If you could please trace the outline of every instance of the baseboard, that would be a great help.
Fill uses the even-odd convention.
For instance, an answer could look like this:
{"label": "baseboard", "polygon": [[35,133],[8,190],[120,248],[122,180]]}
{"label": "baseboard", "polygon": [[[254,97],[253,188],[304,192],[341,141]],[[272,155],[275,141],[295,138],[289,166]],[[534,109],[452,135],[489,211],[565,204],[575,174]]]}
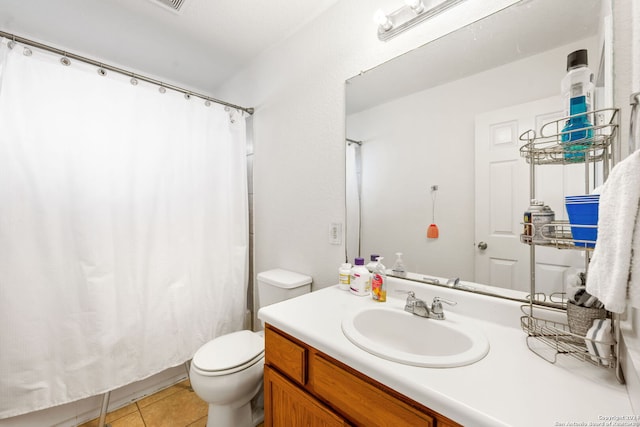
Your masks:
{"label": "baseboard", "polygon": [[[100,395],[42,410],[18,416],[0,420],[0,427],[40,427],[44,426],[59,427],[74,427],[99,417],[102,403],[102,395]],[[108,411],[113,411],[179,382],[187,378],[185,367],[181,365],[164,371],[148,378],[117,389],[111,392]]]}

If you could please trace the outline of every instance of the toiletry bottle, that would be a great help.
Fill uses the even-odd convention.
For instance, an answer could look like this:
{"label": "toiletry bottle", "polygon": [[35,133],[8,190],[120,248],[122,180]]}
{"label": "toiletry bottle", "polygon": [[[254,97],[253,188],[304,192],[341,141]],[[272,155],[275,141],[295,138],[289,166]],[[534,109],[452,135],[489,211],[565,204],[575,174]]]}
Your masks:
{"label": "toiletry bottle", "polygon": [[586,108],[587,106],[584,96],[571,98],[570,105],[570,112],[571,116],[562,130],[562,135],[561,139],[564,146],[564,159],[571,162],[580,162],[584,161],[585,155],[584,150],[588,148],[591,143],[590,138],[593,138],[593,128],[592,124],[589,120]]}
{"label": "toiletry bottle", "polygon": [[[561,140],[565,148],[565,159],[577,162],[584,160],[584,151],[590,144],[589,138],[593,136],[592,123],[589,115],[593,110],[593,100],[594,94],[593,73],[588,67],[587,49],[582,49],[573,52],[567,56],[567,73],[561,82],[561,91],[563,99],[565,116],[571,116],[562,130]],[[572,141],[580,141],[575,143]]]}
{"label": "toiletry bottle", "polygon": [[571,105],[570,103],[572,98],[584,96],[585,110],[588,112],[592,111],[593,107],[594,86],[593,82],[594,74],[588,67],[588,57],[586,48],[572,52],[567,58],[567,73],[561,82],[561,91],[563,99],[565,116],[570,115]]}
{"label": "toiletry bottle", "polygon": [[383,257],[378,257],[376,265],[372,274],[371,285],[371,289],[372,299],[381,302],[385,302],[387,290],[386,289],[386,269],[382,262]]}
{"label": "toiletry bottle", "polygon": [[352,265],[349,263],[342,263],[338,271],[339,275],[339,285],[340,289],[345,290],[349,290],[350,286],[350,280]]}
{"label": "toiletry bottle", "polygon": [[354,294],[360,296],[364,296],[369,295],[371,286],[371,274],[364,265],[364,258],[355,258],[354,266],[351,270],[350,285],[350,291]]}
{"label": "toiletry bottle", "polygon": [[398,252],[399,253],[396,253],[397,258],[392,268],[392,271],[394,275],[402,277],[406,276],[406,268],[403,262],[402,257],[402,253]]}
{"label": "toiletry bottle", "polygon": [[370,262],[366,264],[366,267],[369,272],[373,272],[377,263],[377,258],[381,255],[375,254],[371,254],[370,258]]}

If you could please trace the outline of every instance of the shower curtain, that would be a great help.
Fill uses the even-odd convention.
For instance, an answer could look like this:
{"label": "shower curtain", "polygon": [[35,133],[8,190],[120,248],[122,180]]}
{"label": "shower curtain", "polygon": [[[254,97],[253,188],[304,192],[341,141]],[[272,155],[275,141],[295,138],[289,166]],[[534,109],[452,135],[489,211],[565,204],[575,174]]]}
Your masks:
{"label": "shower curtain", "polygon": [[361,219],[362,177],[362,159],[361,144],[357,143],[347,143],[346,148],[346,228],[347,232],[346,239],[346,254],[347,262],[353,263],[355,258],[361,256],[360,252],[361,240]]}
{"label": "shower curtain", "polygon": [[99,394],[144,378],[189,360],[200,345],[216,336],[241,328],[245,307],[248,243],[245,124],[240,114],[217,105],[206,106],[200,98],[187,99],[181,94],[139,82],[115,73],[100,76],[95,67],[76,61],[65,67],[56,55],[2,40],[0,44],[0,419]]}

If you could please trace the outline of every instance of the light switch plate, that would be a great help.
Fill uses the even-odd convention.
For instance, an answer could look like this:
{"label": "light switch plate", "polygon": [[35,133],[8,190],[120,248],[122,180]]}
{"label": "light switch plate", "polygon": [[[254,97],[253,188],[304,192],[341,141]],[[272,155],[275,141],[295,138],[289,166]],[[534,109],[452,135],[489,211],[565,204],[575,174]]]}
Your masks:
{"label": "light switch plate", "polygon": [[329,243],[331,244],[338,245],[342,244],[342,230],[343,226],[342,223],[331,223],[329,233]]}

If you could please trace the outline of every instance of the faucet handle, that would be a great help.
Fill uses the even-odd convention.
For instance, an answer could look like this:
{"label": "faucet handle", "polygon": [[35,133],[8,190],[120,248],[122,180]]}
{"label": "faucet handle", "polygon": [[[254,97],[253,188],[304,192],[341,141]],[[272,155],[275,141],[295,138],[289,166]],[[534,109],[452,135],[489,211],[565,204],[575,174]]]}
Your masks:
{"label": "faucet handle", "polygon": [[441,302],[443,302],[449,305],[455,306],[456,304],[457,306],[457,302],[449,300],[439,297],[435,296],[437,297],[434,297],[432,304],[438,304]]}
{"label": "faucet handle", "polygon": [[412,291],[395,291],[397,292],[401,292],[407,294],[407,298],[405,304],[404,310],[411,313],[414,313],[414,309],[415,305],[418,300],[415,297],[415,293]]}
{"label": "faucet handle", "polygon": [[434,297],[431,308],[431,311],[434,318],[441,320],[445,318],[442,303],[443,302],[449,305],[456,305],[457,302],[444,299],[440,297]]}

